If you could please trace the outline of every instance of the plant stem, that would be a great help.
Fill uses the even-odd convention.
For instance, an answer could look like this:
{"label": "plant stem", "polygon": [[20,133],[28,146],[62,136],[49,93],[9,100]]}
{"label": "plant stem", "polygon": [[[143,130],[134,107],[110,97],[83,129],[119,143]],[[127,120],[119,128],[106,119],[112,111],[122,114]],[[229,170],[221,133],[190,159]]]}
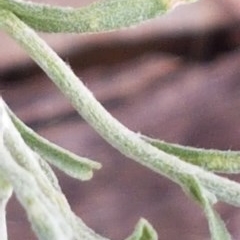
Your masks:
{"label": "plant stem", "polygon": [[6,220],[6,206],[8,201],[12,194],[12,187],[1,175],[0,180],[0,232],[1,240],[7,240],[8,238]]}
{"label": "plant stem", "polygon": [[9,11],[0,10],[0,26],[19,43],[47,74],[70,101],[81,115],[102,137],[126,156],[131,158],[145,166],[169,178],[178,183],[181,176],[188,175],[193,175],[197,177],[203,185],[213,192],[221,200],[231,204],[240,206],[240,186],[234,182],[217,176],[211,173],[207,172],[196,166],[183,162],[178,158],[168,154],[150,145],[143,140],[135,133],[129,130],[109,114],[71,70],[44,41],[39,38],[35,32]]}
{"label": "plant stem", "polygon": [[[106,239],[96,234],[90,229],[79,219],[75,215],[72,211],[65,197],[57,183],[54,180],[55,176],[51,170],[50,174],[53,175],[48,179],[49,169],[39,161],[39,156],[29,148],[23,140],[20,134],[12,122],[5,108],[5,105],[2,99],[0,99],[0,125],[2,129],[0,133],[0,175],[10,182],[13,187],[17,197],[25,209],[31,222],[33,228],[39,238],[43,240],[78,240],[82,239],[91,240],[106,240]],[[8,185],[4,182],[0,182],[0,194]]]}

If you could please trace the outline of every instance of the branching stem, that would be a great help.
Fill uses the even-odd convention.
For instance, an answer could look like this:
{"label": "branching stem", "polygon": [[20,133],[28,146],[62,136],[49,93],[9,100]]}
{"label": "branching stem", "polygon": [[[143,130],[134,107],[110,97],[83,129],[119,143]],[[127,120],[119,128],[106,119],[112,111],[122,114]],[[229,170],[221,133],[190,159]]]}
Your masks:
{"label": "branching stem", "polygon": [[168,154],[150,145],[143,140],[135,133],[129,130],[110,115],[94,97],[93,95],[84,85],[73,72],[44,41],[39,38],[36,33],[32,30],[12,13],[5,10],[0,10],[0,26],[18,42],[48,75],[64,94],[81,115],[103,138],[125,155],[131,158],[145,166],[179,183],[179,179],[183,176],[188,175],[193,175],[199,179],[202,184],[218,197],[218,199],[240,207],[240,186],[234,182],[217,176],[211,173],[207,172],[196,166],[186,163],[178,158]]}

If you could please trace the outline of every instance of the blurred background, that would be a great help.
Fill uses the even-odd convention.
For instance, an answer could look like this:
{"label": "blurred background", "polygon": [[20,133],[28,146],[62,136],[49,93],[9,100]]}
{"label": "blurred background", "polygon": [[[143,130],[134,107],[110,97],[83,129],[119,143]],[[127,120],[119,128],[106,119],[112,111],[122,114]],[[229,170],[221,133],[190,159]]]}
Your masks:
{"label": "blurred background", "polygon": [[[101,103],[120,121],[132,130],[153,137],[176,143],[198,147],[240,150],[240,49],[240,2],[236,0],[202,0],[196,3],[178,7],[166,16],[149,21],[139,26],[115,32],[94,35],[60,34],[40,34],[60,55],[68,63]],[[0,53],[0,86],[2,95],[9,105],[22,120],[44,137],[80,155],[99,161],[103,164],[103,168],[95,174],[90,182],[80,182],[69,177],[56,170],[62,188],[75,212],[91,227],[97,232],[111,239],[120,240],[127,237],[140,217],[145,217],[151,222],[157,231],[161,240],[210,240],[206,221],[202,212],[194,202],[188,199],[179,187],[167,179],[160,176],[124,157],[106,143],[83,121],[46,76],[9,37],[0,32],[1,47]],[[30,240],[35,239],[23,210],[13,197],[8,206],[8,216],[9,239],[18,240]],[[240,210],[219,203],[216,208],[224,219],[235,240],[240,239]],[[76,6],[84,6],[94,1],[86,0],[77,1],[53,0],[46,0],[47,3]],[[230,176],[236,180],[240,180],[238,176]]]}

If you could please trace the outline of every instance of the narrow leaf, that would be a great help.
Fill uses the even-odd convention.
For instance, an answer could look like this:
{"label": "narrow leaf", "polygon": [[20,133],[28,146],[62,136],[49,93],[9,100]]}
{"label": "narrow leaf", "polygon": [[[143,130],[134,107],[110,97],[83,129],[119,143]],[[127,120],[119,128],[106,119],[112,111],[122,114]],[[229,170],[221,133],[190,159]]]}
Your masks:
{"label": "narrow leaf", "polygon": [[157,240],[158,238],[158,236],[156,232],[152,226],[146,219],[142,218],[138,221],[138,222],[133,233],[125,240]]}
{"label": "narrow leaf", "polygon": [[[28,217],[32,224],[32,226],[39,238],[43,240],[49,239],[54,240],[60,240],[73,239],[73,229],[67,218],[69,214],[70,208],[63,194],[55,189],[44,174],[35,159],[36,154],[32,154],[31,150],[25,143],[21,137],[20,133],[15,128],[4,107],[4,102],[0,99],[0,175],[3,179],[11,184],[18,199],[26,210]],[[5,184],[2,181],[1,184]]]}
{"label": "narrow leaf", "polygon": [[43,40],[39,38],[37,34],[10,11],[0,9],[0,27],[21,45],[31,57],[46,73],[81,115],[102,137],[126,156],[160,174],[165,176],[178,183],[178,178],[182,175],[193,173],[197,176],[200,181],[209,191],[214,193],[219,200],[236,206],[240,206],[240,184],[225,178],[216,175],[197,166],[188,163],[171,154],[166,153],[149,144],[145,141],[137,134],[129,130],[109,114],[103,107],[94,97],[93,95],[73,72]]}
{"label": "narrow leaf", "polygon": [[202,167],[207,170],[216,172],[227,173],[240,173],[240,151],[223,151],[210,149],[210,150],[179,145],[170,143],[156,139],[154,139],[141,135],[141,138],[152,145],[165,152],[171,154],[175,155],[185,161]]}
{"label": "narrow leaf", "polygon": [[165,0],[108,0],[98,1],[88,6],[80,8],[62,7],[55,7],[48,5],[22,1],[23,0],[0,0],[0,7],[9,10],[17,15],[23,21],[33,28],[40,31],[49,32],[95,32],[112,30],[137,24],[145,20],[147,20],[163,14],[171,7],[171,1]]}
{"label": "narrow leaf", "polygon": [[86,158],[80,157],[50,142],[46,139],[40,136],[27,126],[6,106],[8,112],[15,126],[21,134],[25,142],[44,159],[45,159],[58,168],[64,172],[72,177],[83,180],[89,180],[92,176],[92,169],[101,169],[101,164],[97,162],[90,160]]}

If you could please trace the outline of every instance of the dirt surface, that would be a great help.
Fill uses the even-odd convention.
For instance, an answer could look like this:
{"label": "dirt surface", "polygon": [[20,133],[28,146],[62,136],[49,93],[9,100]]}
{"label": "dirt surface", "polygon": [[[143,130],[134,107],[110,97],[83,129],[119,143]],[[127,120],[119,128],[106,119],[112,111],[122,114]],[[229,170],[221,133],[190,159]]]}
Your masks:
{"label": "dirt surface", "polygon": [[[203,1],[192,7],[191,14],[187,15],[188,9],[176,9],[176,19],[174,12],[170,15],[132,30],[100,35],[75,36],[73,41],[69,35],[67,45],[63,43],[58,44],[51,40],[62,56],[72,67],[76,73],[104,106],[120,121],[134,131],[171,142],[200,147],[240,150],[240,133],[239,128],[240,114],[238,110],[240,106],[240,67],[240,52],[238,48],[240,40],[239,27],[239,15],[240,7],[238,1],[230,0],[228,5],[223,1]],[[135,224],[140,217],[146,217],[158,231],[160,240],[197,240],[210,239],[205,218],[198,206],[186,196],[177,185],[130,160],[125,158],[101,139],[79,116],[50,81],[20,50],[15,59],[15,48],[5,47],[0,59],[0,76],[2,95],[17,115],[40,134],[60,145],[78,154],[101,162],[103,167],[90,182],[80,182],[70,178],[56,170],[62,187],[74,211],[91,227],[97,232],[109,238],[118,240],[123,239],[131,233]],[[31,231],[24,212],[13,197],[8,206],[9,239],[18,240],[30,240],[35,239]],[[227,224],[235,239],[240,239],[239,223],[240,213],[235,209],[219,203],[217,208]],[[0,41],[8,46],[13,46],[3,37]],[[237,180],[239,176],[233,176]]]}

